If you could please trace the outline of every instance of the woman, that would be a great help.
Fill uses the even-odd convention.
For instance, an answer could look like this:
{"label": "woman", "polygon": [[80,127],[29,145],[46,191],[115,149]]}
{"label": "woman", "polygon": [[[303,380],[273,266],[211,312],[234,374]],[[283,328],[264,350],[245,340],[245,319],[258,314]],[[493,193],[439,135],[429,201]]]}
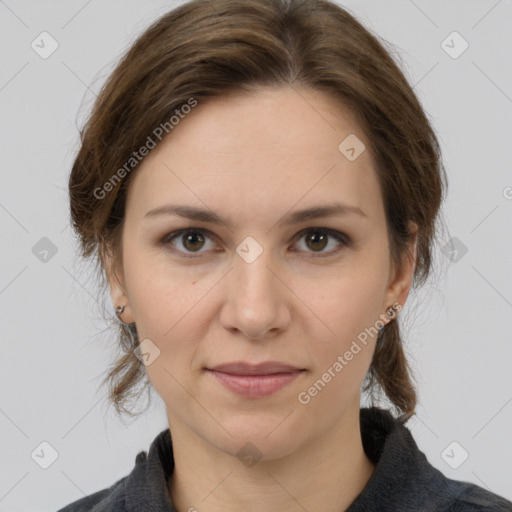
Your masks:
{"label": "woman", "polygon": [[[409,84],[382,44],[343,9],[325,0],[193,0],[166,14],[140,36],[107,81],[86,124],[69,183],[72,219],[85,258],[94,255],[119,319],[119,342],[125,353],[108,374],[112,401],[119,412],[130,412],[127,405],[140,381],[153,387],[165,403],[169,425],[137,459],[132,472],[111,486],[65,507],[61,511],[292,511],[414,511],[512,510],[510,502],[474,484],[447,479],[427,461],[404,424],[415,413],[416,397],[397,319],[412,286],[423,285],[432,268],[431,251],[446,186],[438,140]],[[385,395],[394,410],[360,406],[362,393]]]}

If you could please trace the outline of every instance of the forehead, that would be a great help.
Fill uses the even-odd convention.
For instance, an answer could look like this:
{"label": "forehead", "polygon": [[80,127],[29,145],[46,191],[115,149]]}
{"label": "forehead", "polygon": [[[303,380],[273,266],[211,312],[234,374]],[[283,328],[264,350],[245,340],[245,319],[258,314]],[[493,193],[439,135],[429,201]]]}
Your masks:
{"label": "forehead", "polygon": [[[175,126],[169,135],[153,149],[136,170],[128,194],[129,209],[141,217],[149,209],[178,200],[225,211],[230,207],[242,213],[245,207],[253,212],[261,213],[274,205],[289,209],[300,201],[302,207],[333,201],[340,201],[360,207],[370,215],[383,213],[379,188],[368,141],[351,111],[323,92],[286,87],[275,89],[262,89],[246,94],[237,93],[201,102]],[[349,145],[355,148],[357,159],[349,159],[344,152]]]}

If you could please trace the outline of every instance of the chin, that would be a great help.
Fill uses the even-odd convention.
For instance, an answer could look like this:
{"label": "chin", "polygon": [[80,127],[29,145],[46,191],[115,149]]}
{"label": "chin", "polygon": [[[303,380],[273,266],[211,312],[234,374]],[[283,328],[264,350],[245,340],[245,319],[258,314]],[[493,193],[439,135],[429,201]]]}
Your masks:
{"label": "chin", "polygon": [[219,420],[227,431],[222,430],[223,436],[212,436],[210,431],[205,435],[206,440],[222,451],[241,460],[246,457],[253,460],[270,461],[288,456],[298,449],[300,445],[307,442],[307,439],[303,439],[296,425],[282,420],[287,416],[282,414],[278,417],[266,415],[260,418],[255,414],[241,416],[227,420]]}
{"label": "chin", "polygon": [[214,444],[218,449],[229,455],[240,460],[240,463],[247,467],[252,467],[255,463],[280,459],[292,454],[297,448],[297,441],[289,436],[277,436],[272,440],[264,435],[258,434],[259,435],[238,436],[234,436],[234,438],[222,439],[221,442]]}

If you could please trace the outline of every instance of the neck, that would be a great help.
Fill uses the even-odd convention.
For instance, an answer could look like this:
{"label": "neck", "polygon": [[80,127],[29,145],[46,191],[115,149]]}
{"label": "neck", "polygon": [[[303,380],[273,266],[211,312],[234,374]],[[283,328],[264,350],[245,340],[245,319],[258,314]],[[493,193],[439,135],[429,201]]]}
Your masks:
{"label": "neck", "polygon": [[173,502],[178,512],[206,510],[210,512],[249,510],[256,512],[265,512],[272,510],[296,512],[300,507],[306,510],[321,510],[325,512],[339,512],[346,509],[364,488],[375,468],[364,452],[359,428],[359,408],[346,412],[343,422],[289,455],[274,460],[261,460],[251,467],[244,466],[236,456],[219,450],[187,428],[181,428],[180,424],[170,425],[172,436],[175,465],[173,473],[168,483]]}

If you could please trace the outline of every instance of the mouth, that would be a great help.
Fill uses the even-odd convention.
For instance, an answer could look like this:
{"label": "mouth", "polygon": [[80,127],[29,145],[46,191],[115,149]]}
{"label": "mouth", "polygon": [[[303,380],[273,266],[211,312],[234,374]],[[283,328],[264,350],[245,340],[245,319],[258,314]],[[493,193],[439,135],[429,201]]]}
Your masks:
{"label": "mouth", "polygon": [[275,362],[267,362],[256,365],[252,365],[247,363],[238,362],[215,366],[212,368],[206,368],[207,373],[215,377],[216,381],[232,392],[247,398],[259,398],[273,394],[282,389],[293,381],[306,371],[306,369],[297,367],[291,365]]}
{"label": "mouth", "polygon": [[285,373],[291,373],[301,371],[305,371],[305,369],[297,366],[290,365],[285,363],[272,361],[268,361],[257,364],[252,364],[244,362],[235,362],[218,365],[211,368],[205,368],[208,370],[221,372],[234,375],[267,375]]}

